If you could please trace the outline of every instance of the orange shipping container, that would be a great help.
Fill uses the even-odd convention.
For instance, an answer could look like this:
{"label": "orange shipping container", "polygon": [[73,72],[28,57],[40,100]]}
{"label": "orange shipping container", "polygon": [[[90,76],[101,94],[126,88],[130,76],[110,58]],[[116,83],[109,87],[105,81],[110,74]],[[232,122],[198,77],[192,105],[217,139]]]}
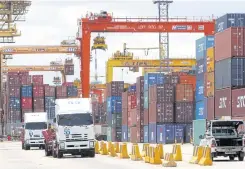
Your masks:
{"label": "orange shipping container", "polygon": [[193,86],[194,91],[196,87],[196,76],[194,75],[180,75],[180,79],[179,77],[180,81],[180,84],[192,84]]}
{"label": "orange shipping container", "polygon": [[214,95],[215,88],[214,87],[215,83],[214,85],[214,72],[208,72],[210,73],[205,73],[205,78],[203,79],[205,79],[204,94],[206,97],[213,97]]}
{"label": "orange shipping container", "polygon": [[177,84],[176,87],[176,102],[193,102],[194,100],[194,94],[193,85],[189,84]]}
{"label": "orange shipping container", "polygon": [[215,66],[214,61],[214,47],[211,47],[207,49],[207,72],[214,72],[214,64]]}

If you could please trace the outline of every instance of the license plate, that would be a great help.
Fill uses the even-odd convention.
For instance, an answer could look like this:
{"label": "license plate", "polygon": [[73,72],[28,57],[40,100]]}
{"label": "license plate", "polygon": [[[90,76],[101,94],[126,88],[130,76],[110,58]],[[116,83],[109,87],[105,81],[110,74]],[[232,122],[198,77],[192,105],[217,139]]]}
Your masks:
{"label": "license plate", "polygon": [[229,152],[225,152],[225,154],[236,154],[236,152],[235,152],[227,151]]}
{"label": "license plate", "polygon": [[75,147],[79,147],[79,145],[75,145]]}

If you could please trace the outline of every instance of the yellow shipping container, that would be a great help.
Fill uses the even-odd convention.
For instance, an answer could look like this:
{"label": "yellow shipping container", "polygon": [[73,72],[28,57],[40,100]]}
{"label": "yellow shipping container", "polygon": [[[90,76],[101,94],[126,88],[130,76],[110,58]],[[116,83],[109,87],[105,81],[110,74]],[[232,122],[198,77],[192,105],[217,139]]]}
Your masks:
{"label": "yellow shipping container", "polygon": [[207,49],[207,72],[213,72],[214,70],[214,62],[215,64],[214,59],[214,47],[211,47]]}
{"label": "yellow shipping container", "polygon": [[214,92],[215,90],[214,85],[215,87],[214,80],[214,72],[207,72],[209,73],[205,73],[205,91],[204,93],[206,97],[210,97],[214,96]]}

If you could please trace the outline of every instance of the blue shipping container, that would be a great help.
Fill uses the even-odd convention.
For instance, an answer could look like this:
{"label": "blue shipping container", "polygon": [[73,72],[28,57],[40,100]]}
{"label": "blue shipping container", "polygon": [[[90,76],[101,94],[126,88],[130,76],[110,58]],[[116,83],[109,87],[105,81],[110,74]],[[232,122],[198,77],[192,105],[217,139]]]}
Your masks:
{"label": "blue shipping container", "polygon": [[122,97],[120,96],[110,96],[112,97],[108,97],[107,100],[107,112],[118,113],[122,113]]}
{"label": "blue shipping container", "polygon": [[204,81],[204,73],[205,73],[207,68],[207,64],[206,59],[201,59],[197,61],[196,70],[196,77],[197,81]]}
{"label": "blue shipping container", "polygon": [[196,40],[196,60],[205,59],[207,49],[214,46],[214,36],[205,36],[201,38]]}
{"label": "blue shipping container", "polygon": [[9,107],[12,108],[16,109],[20,109],[21,105],[20,107],[20,99],[15,97],[10,97],[9,100]]}
{"label": "blue shipping container", "polygon": [[128,129],[128,141],[130,141],[131,137],[130,133],[130,129]]}
{"label": "blue shipping container", "polygon": [[145,125],[144,128],[144,143],[149,143],[149,134],[148,136],[149,130],[148,132],[149,128],[148,125]]}
{"label": "blue shipping container", "polygon": [[165,124],[161,125],[157,125],[157,143],[162,144],[170,144],[174,143],[175,139],[174,141],[175,137],[174,139],[175,136],[174,135],[175,128],[174,124]]}
{"label": "blue shipping container", "polygon": [[54,107],[55,105],[55,97],[45,97],[45,107]]}
{"label": "blue shipping container", "polygon": [[51,120],[55,118],[55,107],[53,106],[49,106],[51,107],[45,107],[45,111],[47,112],[48,119]]}
{"label": "blue shipping container", "polygon": [[196,102],[195,117],[196,120],[202,119],[206,119],[206,114],[204,112],[204,101],[199,101],[201,102]]}
{"label": "blue shipping container", "polygon": [[147,91],[149,87],[150,86],[156,84],[164,84],[164,74],[156,73],[146,73],[144,77],[144,91]]}
{"label": "blue shipping container", "polygon": [[32,88],[33,90],[32,86],[22,86],[21,89],[21,97],[32,97],[33,93],[32,95]]}
{"label": "blue shipping container", "polygon": [[228,13],[222,16],[217,19],[216,18],[215,29],[216,33],[219,32],[221,32],[228,28],[233,27],[244,27],[245,25],[245,13]]}
{"label": "blue shipping container", "polygon": [[204,99],[204,85],[203,81],[197,81],[196,83],[196,87],[195,96],[196,102],[203,101]]}
{"label": "blue shipping container", "polygon": [[207,118],[207,114],[208,110],[207,106],[208,102],[207,104],[208,100],[207,97],[204,97],[204,110],[203,108],[204,115],[206,115],[205,117]]}
{"label": "blue shipping container", "polygon": [[78,90],[76,86],[68,86],[67,89],[67,96],[70,97],[74,97],[78,96]]}
{"label": "blue shipping container", "polygon": [[149,95],[148,90],[146,91],[144,91],[144,109],[148,109],[149,105],[148,98]]}
{"label": "blue shipping container", "polygon": [[157,137],[156,139],[157,135],[157,127],[156,123],[149,123],[149,143],[156,143],[157,139],[156,141]]}
{"label": "blue shipping container", "polygon": [[191,141],[193,138],[192,134],[193,136],[193,125],[191,124],[187,124],[185,127],[185,133],[184,138],[185,136],[184,141],[186,143],[191,143]]}
{"label": "blue shipping container", "polygon": [[122,127],[122,142],[128,142],[128,126],[124,125]]}
{"label": "blue shipping container", "polygon": [[185,126],[187,125],[183,124],[176,124],[175,127],[175,141],[178,143],[184,143]]}
{"label": "blue shipping container", "polygon": [[136,85],[131,85],[133,86],[129,86],[128,91],[131,92],[136,92]]}

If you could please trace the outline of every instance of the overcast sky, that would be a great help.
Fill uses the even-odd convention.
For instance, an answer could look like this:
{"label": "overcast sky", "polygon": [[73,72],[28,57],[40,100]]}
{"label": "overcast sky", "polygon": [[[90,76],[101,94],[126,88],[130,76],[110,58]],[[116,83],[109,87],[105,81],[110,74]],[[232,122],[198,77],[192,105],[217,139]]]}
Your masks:
{"label": "overcast sky", "polygon": [[[16,45],[58,45],[63,40],[71,36],[75,37],[77,30],[77,19],[89,12],[93,12],[97,13],[104,9],[110,13],[112,12],[114,16],[126,17],[151,16],[157,16],[157,6],[152,3],[152,0],[100,0],[67,0],[59,1],[53,0],[49,1],[45,0],[33,0],[29,12],[26,17],[26,22],[16,24],[22,33],[21,37],[16,38]],[[240,1],[189,1],[175,0],[169,9],[170,17],[179,16],[220,16],[226,13],[231,12],[236,13],[245,11],[245,2]],[[128,47],[158,47],[158,34],[116,33],[105,33],[100,35],[105,36],[108,47],[108,51],[98,51],[97,56],[99,59],[99,76],[105,75],[105,62],[112,53],[118,50],[122,50],[122,46],[125,41]],[[195,40],[203,36],[202,34],[170,34],[170,57],[195,57]],[[63,59],[71,56],[63,55],[16,55],[13,60],[7,62],[10,65],[48,65],[50,61],[58,59]],[[118,68],[114,72],[114,80],[125,80],[126,82],[135,83],[135,77],[140,76],[140,73],[132,73],[125,69]],[[144,51],[134,51],[135,55],[144,58],[158,58],[158,51],[150,51],[148,56],[145,56]],[[72,81],[74,79],[79,77],[79,61],[75,59],[75,76],[68,77],[68,81]],[[60,73],[48,73],[38,72],[38,74],[45,74],[45,83],[52,83],[52,77]],[[93,76],[94,63],[92,61],[91,66],[91,71]],[[97,34],[93,34],[92,38],[96,35]],[[104,78],[100,78],[104,82]]]}

